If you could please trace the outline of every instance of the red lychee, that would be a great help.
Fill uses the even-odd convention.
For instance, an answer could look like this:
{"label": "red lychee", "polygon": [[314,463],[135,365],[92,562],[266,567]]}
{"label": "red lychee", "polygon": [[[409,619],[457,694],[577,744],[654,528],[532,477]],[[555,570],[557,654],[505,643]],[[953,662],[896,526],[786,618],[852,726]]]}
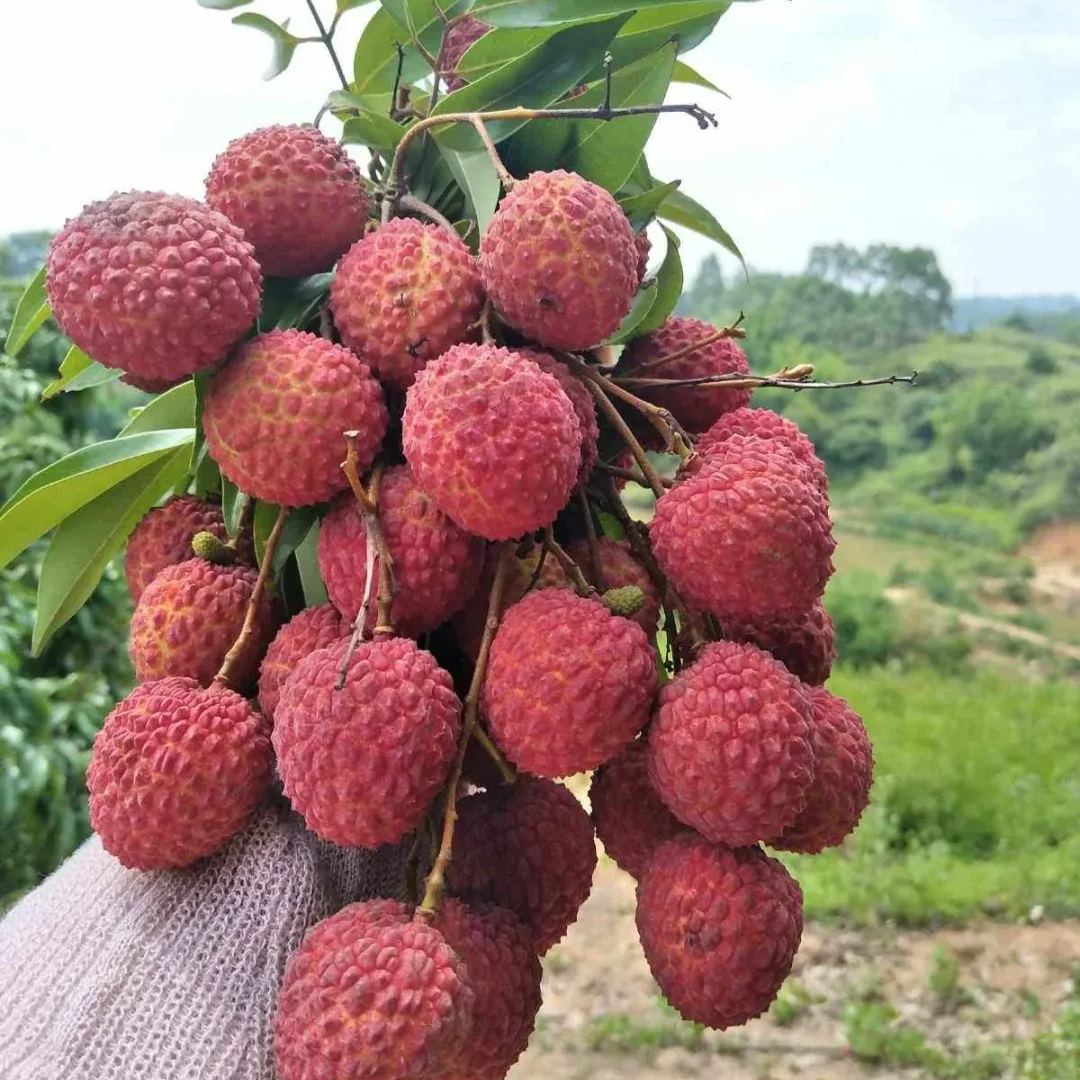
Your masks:
{"label": "red lychee", "polygon": [[572,172],[534,172],[506,194],[480,242],[480,269],[487,294],[504,320],[531,340],[548,347],[577,351],[598,345],[614,333],[629,310],[637,290],[639,257],[630,223],[610,193]]}
{"label": "red lychee", "polygon": [[844,700],[821,688],[814,687],[807,690],[812,706],[812,732],[816,755],[816,773],[809,790],[805,807],[779,838],[770,841],[771,846],[788,851],[815,854],[827,847],[837,846],[854,831],[868,802],[873,776],[873,754],[869,738],[861,719]]}
{"label": "red lychee", "polygon": [[[197,557],[163,569],[143,592],[131,621],[130,656],[139,682],[174,676],[188,677],[205,686],[209,685],[241,632],[258,575],[252,567],[214,565]],[[251,640],[233,668],[229,681],[240,690],[253,686],[260,662],[279,625],[279,605],[269,593],[264,593],[258,608]]]}
{"label": "red lychee", "polygon": [[651,241],[646,230],[643,229],[635,234],[635,248],[638,256],[637,275],[639,284],[644,281],[648,268],[648,263],[652,247]]}
{"label": "red lychee", "polygon": [[589,795],[594,826],[607,854],[622,869],[636,878],[640,877],[649,858],[660,845],[687,828],[670,813],[653,789],[648,777],[646,743],[638,739],[624,751],[593,774]]}
{"label": "red lychee", "polygon": [[68,221],[52,241],[48,251],[46,283],[51,310],[62,331],[98,362],[159,385],[169,385],[219,361],[249,327],[259,311],[262,277],[251,246],[233,222],[199,202],[172,194],[135,192],[115,195],[86,207],[80,215]]}
{"label": "red lychee", "polygon": [[353,245],[339,263],[331,291],[331,308],[343,342],[368,364],[381,379],[404,389],[412,384],[418,371],[448,348],[476,335],[473,329],[484,305],[477,260],[458,236],[437,225],[397,217]]}
{"label": "red lychee", "polygon": [[540,370],[535,363],[508,350],[486,345],[457,345],[426,366],[408,392],[403,424],[403,449],[416,481],[446,515],[468,532],[492,540],[512,539],[551,523],[565,505],[577,481],[581,461],[582,433],[573,407],[556,378]]}
{"label": "red lychee", "polygon": [[275,125],[259,129],[233,140],[214,162],[206,181],[206,202],[242,229],[266,275],[294,277],[328,270],[342,253],[362,235],[370,206],[359,169],[339,142],[325,135],[313,125]]}
{"label": "red lychee", "polygon": [[533,948],[541,955],[562,938],[590,891],[597,858],[592,824],[588,815],[570,792],[554,782],[522,776],[512,785],[468,796],[459,803],[459,815],[447,880],[455,894],[469,901],[487,901],[513,911],[531,930]]}
{"label": "red lychee", "polygon": [[448,90],[452,92],[466,85],[467,81],[456,71],[463,56],[472,45],[493,28],[473,16],[464,16],[453,21],[446,31],[442,49],[442,72],[446,80]]}
{"label": "red lychee", "polygon": [[[733,339],[725,338],[699,346],[717,333],[716,327],[695,318],[675,315],[671,317],[658,329],[631,342],[625,351],[623,365],[629,374],[658,379],[686,379],[734,373],[746,373],[749,369],[745,353]],[[690,432],[703,432],[726,413],[747,405],[752,394],[749,389],[694,385],[684,387],[638,386],[635,391],[648,400],[667,409]]]}
{"label": "red lychee", "polygon": [[337,642],[348,636],[350,632],[349,624],[332,604],[324,604],[302,610],[280,629],[271,643],[261,664],[258,685],[258,699],[260,707],[265,716],[272,719],[283,686],[301,661],[311,653]]}
{"label": "red lychee", "polygon": [[642,606],[631,618],[649,635],[655,632],[662,600],[655,583],[647,570],[632,553],[627,542],[600,537],[597,542],[602,581],[596,580],[593,567],[590,547],[587,541],[578,541],[568,546],[568,552],[582,570],[589,582],[601,592],[625,586],[635,586],[641,589],[644,599]]}
{"label": "red lychee", "polygon": [[822,685],[828,678],[836,656],[833,621],[820,601],[801,616],[763,625],[727,622],[724,628],[729,638],[756,645],[775,657],[804,682],[812,686]]}
{"label": "red lychee", "polygon": [[802,934],[802,895],[799,886],[783,866],[756,847],[733,849],[711,844],[699,837],[687,833],[663,844],[650,859],[638,887],[636,921],[647,962],[665,998],[686,1019],[719,1029],[740,1025],[766,1011],[791,968]]}
{"label": "red lychee", "polygon": [[810,702],[801,684],[779,662],[755,647],[726,641],[707,645],[696,661],[661,689],[657,712],[648,737],[649,775],[654,789],[674,815],[712,841],[736,847],[777,836],[792,823],[805,806],[815,767]]}
{"label": "red lychee", "polygon": [[373,924],[366,914],[367,903],[353,904],[313,927],[289,962],[278,997],[274,1028],[276,1071],[281,1080],[343,1080],[347,1077],[369,1080],[442,1080],[465,1048],[472,1026],[474,994],[465,966],[436,928],[416,920],[396,925]]}
{"label": "red lychee", "polygon": [[656,658],[645,634],[633,621],[612,614],[602,603],[563,590],[551,589],[531,593],[507,611],[493,641],[482,697],[483,708],[492,737],[514,765],[533,774],[554,778],[590,770],[615,756],[629,744],[647,721],[657,683]]}
{"label": "red lychee", "polygon": [[111,711],[95,740],[87,773],[90,819],[105,848],[129,868],[144,870],[185,866],[213,852],[241,830],[269,786],[273,761],[266,723],[241,696],[216,684],[204,690],[193,679],[172,677],[140,685]]}
{"label": "red lychee", "polygon": [[335,843],[370,848],[398,841],[418,823],[447,778],[460,731],[460,704],[449,676],[430,655],[409,639],[393,638],[360,644],[351,659],[344,687],[335,689],[349,642],[343,641],[308,655],[285,683],[275,711],[273,742],[286,795],[314,832]]}
{"label": "red lychee", "polygon": [[[441,512],[415,482],[409,466],[387,468],[379,487],[378,518],[392,559],[395,589],[391,618],[396,633],[413,638],[442,624],[464,604],[476,587],[483,561],[484,543],[466,533]],[[367,529],[352,493],[347,491],[323,518],[318,547],[319,569],[332,601],[350,622],[355,620],[362,604],[366,578]],[[368,609],[368,625],[375,627],[379,559],[375,555]]]}
{"label": "red lychee", "polygon": [[210,450],[222,473],[243,491],[261,500],[291,507],[311,505],[329,499],[349,485],[341,466],[347,450],[345,432],[356,431],[357,467],[363,472],[378,452],[388,421],[381,388],[366,366],[348,350],[312,334],[296,330],[276,330],[251,340],[216,374],[208,389],[202,423]]}

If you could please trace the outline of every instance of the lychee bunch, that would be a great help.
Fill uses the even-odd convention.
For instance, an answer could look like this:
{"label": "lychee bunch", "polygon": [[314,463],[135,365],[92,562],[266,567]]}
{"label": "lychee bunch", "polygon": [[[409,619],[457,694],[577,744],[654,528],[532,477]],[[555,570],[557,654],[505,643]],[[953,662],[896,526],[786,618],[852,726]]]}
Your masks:
{"label": "lychee bunch", "polygon": [[275,125],[255,130],[232,141],[214,162],[206,181],[206,202],[239,227],[252,245],[264,274],[295,277],[328,270],[339,256],[363,233],[370,202],[361,180],[359,169],[339,142],[325,135],[313,125]]}
{"label": "lychee bunch", "polygon": [[836,655],[833,620],[820,601],[800,616],[762,624],[727,622],[725,630],[731,639],[756,645],[779,660],[794,674],[810,686],[821,686],[828,678]]}
{"label": "lychee bunch", "polygon": [[576,174],[559,170],[552,172],[535,172],[515,185],[502,201],[481,240],[480,265],[484,288],[502,319],[527,337],[546,347],[578,351],[600,344],[615,332],[629,311],[638,285],[639,255],[630,223],[610,193]]}
{"label": "lychee bunch", "polygon": [[464,16],[453,21],[446,30],[442,48],[442,72],[446,80],[448,90],[452,92],[466,85],[467,81],[458,72],[458,66],[463,56],[472,45],[492,29],[489,25],[472,16]]}
{"label": "lychee bunch", "polygon": [[221,214],[194,200],[162,193],[129,192],[88,205],[78,216],[68,221],[49,245],[45,281],[52,313],[63,332],[96,361],[159,386],[171,385],[219,361],[251,325],[259,310],[262,276],[251,245],[238,227]]}
{"label": "lychee bunch", "polygon": [[282,688],[301,660],[311,653],[342,640],[350,634],[350,625],[330,603],[303,609],[279,630],[267,650],[261,664],[258,683],[258,701],[263,714],[272,720]]}
{"label": "lychee bunch", "polygon": [[424,368],[408,392],[403,422],[403,449],[416,481],[450,519],[470,533],[491,540],[512,539],[550,523],[565,505],[577,481],[581,461],[582,433],[574,408],[556,378],[510,350],[487,345],[457,345]]}
{"label": "lychee bunch", "polygon": [[564,590],[552,589],[531,593],[507,611],[494,638],[481,702],[492,738],[514,765],[533,774],[554,778],[589,770],[613,757],[628,745],[646,723],[657,683],[655,654],[640,626],[613,614],[601,603]]}
{"label": "lychee bunch", "polygon": [[[460,703],[449,676],[428,653],[406,638],[393,638],[360,644],[346,666],[347,640],[316,651],[301,661],[282,689],[274,715],[273,743],[286,795],[314,832],[335,843],[370,848],[398,841],[418,824],[447,778],[460,732]],[[343,686],[337,687],[343,667],[347,673]]]}
{"label": "lychee bunch", "polygon": [[331,290],[331,309],[342,340],[384,380],[404,389],[413,383],[417,372],[430,360],[474,335],[483,304],[480,275],[473,255],[459,237],[440,226],[399,217],[383,225],[353,245],[340,260]]}
{"label": "lychee bunch", "polygon": [[566,549],[582,570],[589,582],[601,592],[627,586],[635,586],[641,590],[644,602],[637,612],[630,617],[649,635],[655,632],[662,600],[656,585],[648,571],[633,554],[625,541],[617,541],[603,536],[597,539],[597,550],[599,557],[601,580],[597,580],[592,563],[591,547],[587,541],[576,541]]}
{"label": "lychee bunch", "polygon": [[684,834],[665,843],[652,856],[637,887],[636,923],[647,962],[666,999],[686,1019],[719,1029],[740,1025],[764,1012],[774,999],[790,968],[802,934],[802,895],[798,885],[783,866],[756,847],[731,848],[713,844],[694,834]]}
{"label": "lychee bunch", "polygon": [[[378,520],[392,560],[395,589],[390,618],[397,633],[413,638],[442,624],[464,604],[476,587],[483,561],[483,543],[454,524],[417,485],[408,465],[387,468],[379,485]],[[362,604],[366,580],[367,530],[355,499],[349,491],[334,503],[322,521],[318,547],[319,568],[332,602],[350,622],[355,620]],[[375,626],[377,583],[370,588],[368,625]],[[375,554],[372,580],[378,583],[379,561]]]}
{"label": "lychee bunch", "polygon": [[305,506],[327,500],[349,486],[341,465],[346,455],[346,432],[356,432],[357,466],[362,472],[371,464],[386,431],[388,418],[381,389],[367,367],[345,348],[300,330],[277,330],[258,336],[246,344],[214,377],[207,392],[202,422],[210,452],[224,475],[246,493],[258,499],[289,507]]}
{"label": "lychee bunch", "polygon": [[87,775],[91,824],[107,850],[128,867],[143,870],[185,866],[212,853],[243,828],[269,786],[272,758],[266,723],[241,696],[217,684],[205,689],[190,678],[170,677],[140,685],[111,711],[95,740]]}

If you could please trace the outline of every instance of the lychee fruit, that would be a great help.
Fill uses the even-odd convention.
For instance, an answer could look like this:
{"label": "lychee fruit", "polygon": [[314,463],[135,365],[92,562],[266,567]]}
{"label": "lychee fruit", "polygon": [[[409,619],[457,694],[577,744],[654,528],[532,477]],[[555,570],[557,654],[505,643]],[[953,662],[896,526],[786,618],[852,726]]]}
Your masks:
{"label": "lychee fruit", "polygon": [[343,342],[371,367],[381,379],[404,389],[411,385],[418,371],[448,348],[476,335],[474,328],[482,310],[483,294],[476,260],[461,239],[441,226],[397,217],[355,243],[340,260],[330,294],[332,313]]}
{"label": "lychee fruit", "polygon": [[576,174],[561,171],[535,172],[515,185],[501,203],[481,239],[480,266],[485,291],[503,319],[528,338],[546,347],[578,351],[596,346],[611,336],[629,311],[638,286],[639,255],[630,223],[610,193]]}
{"label": "lychee fruit", "polygon": [[809,789],[805,807],[777,839],[769,841],[771,846],[788,851],[815,854],[827,847],[837,846],[854,831],[868,802],[873,776],[873,757],[871,743],[861,719],[843,699],[819,687],[806,690],[812,705],[812,732],[816,756],[815,778]]}
{"label": "lychee fruit", "polygon": [[630,620],[612,614],[601,602],[556,589],[531,593],[507,611],[494,638],[481,700],[490,734],[508,759],[518,768],[540,776],[555,778],[590,770],[615,756],[631,742],[647,721],[657,684],[656,657],[642,628]]}
{"label": "lychee fruit", "polygon": [[151,380],[157,385],[171,385],[219,361],[250,326],[259,311],[262,277],[251,246],[239,228],[224,216],[191,199],[160,193],[121,193],[87,206],[78,216],[68,221],[48,246],[46,285],[52,312],[62,331],[90,356],[107,367],[118,368],[139,380]]}
{"label": "lychee fruit", "polygon": [[416,481],[446,515],[464,530],[490,540],[512,539],[550,524],[565,505],[577,481],[581,461],[582,435],[574,408],[557,379],[526,358],[493,345],[456,345],[424,368],[408,392],[403,422],[403,449]]}
{"label": "lychee fruit", "polygon": [[805,683],[812,686],[821,686],[828,678],[836,656],[833,621],[819,600],[803,615],[763,625],[748,623],[726,623],[724,629],[730,639],[754,644],[774,656]]}
{"label": "lychee fruit", "polygon": [[810,702],[800,682],[777,661],[753,646],[724,641],[708,645],[694,662],[660,690],[659,706],[648,736],[649,780],[672,814],[710,840],[736,847],[779,836],[797,817],[806,804],[815,766]]}
{"label": "lychee fruit", "polygon": [[647,962],[665,998],[686,1019],[718,1030],[740,1025],[766,1011],[790,970],[802,933],[802,895],[799,886],[783,866],[756,847],[732,849],[710,843],[694,834],[684,834],[665,843],[653,854],[638,885],[636,923]]}
{"label": "lychee fruit", "polygon": [[472,16],[465,16],[453,21],[446,31],[441,52],[442,66],[442,73],[446,80],[448,90],[452,92],[466,85],[467,81],[457,71],[460,61],[469,48],[492,29],[489,25]]}
{"label": "lychee fruit", "polygon": [[569,545],[567,550],[592,585],[602,592],[615,588],[635,586],[641,590],[644,599],[641,607],[630,617],[650,636],[656,630],[661,604],[661,598],[656,585],[648,571],[632,553],[628,544],[605,537],[599,537],[597,543],[602,580],[596,580],[590,546],[587,541],[578,541]]}
{"label": "lychee fruit", "polygon": [[311,653],[342,640],[350,634],[350,625],[332,604],[327,603],[302,610],[280,629],[269,646],[261,664],[258,683],[258,703],[264,715],[272,719],[283,685],[292,674],[301,660]]}
{"label": "lychee fruit", "polygon": [[349,485],[341,466],[347,451],[345,432],[356,431],[357,467],[362,471],[372,463],[385,433],[388,419],[381,388],[366,366],[348,350],[314,335],[296,330],[277,330],[258,336],[246,344],[214,377],[207,392],[202,423],[211,454],[225,476],[246,493],[261,500],[291,507],[304,506],[328,500]]}
{"label": "lychee fruit", "polygon": [[802,615],[821,597],[832,570],[833,540],[827,502],[788,449],[747,438],[738,454],[707,464],[698,475],[678,483],[659,499],[649,528],[653,549],[660,568],[685,600],[712,613],[723,622],[765,624]]}
{"label": "lychee fruit", "polygon": [[144,870],[186,866],[216,850],[242,829],[269,786],[273,764],[269,736],[265,722],[240,695],[217,684],[204,689],[191,678],[170,677],[140,685],[114,708],[95,739],[87,774],[90,820],[107,850],[129,868]]}
{"label": "lychee fruit", "polygon": [[339,256],[362,235],[370,205],[359,170],[342,145],[312,125],[275,125],[259,129],[233,140],[215,160],[206,181],[206,202],[243,230],[265,274],[293,278],[329,270]]}
{"label": "lychee fruit", "polygon": [[[732,338],[725,338],[700,345],[718,332],[716,327],[695,318],[675,315],[670,317],[661,327],[631,342],[625,351],[622,364],[628,374],[657,379],[687,379],[735,373],[747,373],[749,369],[746,354]],[[640,386],[634,389],[641,397],[669,410],[678,422],[691,433],[703,432],[725,414],[748,404],[752,391],[744,388],[726,388],[721,385],[694,385],[682,387]]]}
{"label": "lychee fruit", "polygon": [[464,963],[437,929],[419,920],[387,925],[369,920],[365,902],[348,906],[310,930],[285,970],[274,1020],[275,1067],[280,1080],[326,1080],[353,1077],[369,1080],[441,1080],[458,1059],[472,1030],[474,993]]}
{"label": "lychee fruit", "polygon": [[[208,687],[241,632],[258,576],[253,567],[215,565],[197,557],[163,569],[144,590],[131,620],[130,654],[137,680],[141,682],[181,675]],[[230,683],[243,691],[254,684],[261,660],[279,625],[279,606],[274,597],[265,591],[258,607],[250,641],[231,670]]]}
{"label": "lychee fruit", "polygon": [[552,781],[521,776],[515,783],[465,797],[458,805],[459,815],[447,881],[454,894],[470,902],[487,901],[511,910],[530,928],[534,950],[541,955],[562,938],[590,891],[597,858],[592,824],[587,813],[569,791]]}
{"label": "lychee fruit", "polygon": [[344,686],[336,690],[349,642],[343,641],[320,650],[303,659],[281,690],[274,717],[273,742],[286,795],[314,832],[335,843],[370,848],[398,841],[418,824],[447,777],[460,735],[460,703],[449,676],[431,655],[406,638],[393,638],[360,644],[350,661]]}
{"label": "lychee fruit", "polygon": [[[136,526],[128,541],[124,566],[129,593],[136,604],[144,590],[158,573],[166,567],[192,558],[192,540],[199,532],[209,532],[225,544],[229,539],[220,504],[188,495],[181,495],[169,499],[161,506],[149,511]],[[250,531],[237,538],[236,555],[238,561],[248,564],[255,562]]]}
{"label": "lychee fruit", "polygon": [[653,789],[648,777],[646,742],[638,739],[617,756],[594,773],[589,791],[589,798],[594,826],[607,854],[623,870],[636,878],[640,877],[649,858],[659,845],[687,829],[667,808]]}
{"label": "lychee fruit", "polygon": [[[436,507],[428,495],[417,486],[409,466],[396,466],[385,470],[379,489],[378,518],[392,561],[395,589],[390,618],[397,633],[413,638],[442,624],[464,604],[477,585],[484,557],[484,543],[461,529]],[[350,622],[356,619],[362,603],[366,579],[367,535],[363,517],[350,491],[332,505],[322,522],[318,546],[319,569],[332,601]],[[379,558],[375,556],[369,599],[368,624],[374,627],[378,589]]]}
{"label": "lychee fruit", "polygon": [[648,264],[652,246],[647,230],[643,229],[635,234],[635,248],[638,257],[637,276],[639,284],[644,281],[648,268]]}

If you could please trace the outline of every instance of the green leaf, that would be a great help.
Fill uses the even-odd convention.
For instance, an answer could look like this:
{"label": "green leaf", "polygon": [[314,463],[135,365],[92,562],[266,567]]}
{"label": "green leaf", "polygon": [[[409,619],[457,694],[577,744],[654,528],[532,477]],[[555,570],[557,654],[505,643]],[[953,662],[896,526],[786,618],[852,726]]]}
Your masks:
{"label": "green leaf", "polygon": [[[392,90],[397,71],[398,59],[395,43],[408,44],[407,32],[393,20],[384,8],[374,13],[362,32],[354,54],[354,79],[352,90],[357,94],[388,93]],[[415,48],[410,46],[405,49],[404,81],[411,84],[430,73],[430,69]]]}
{"label": "green leaf", "polygon": [[470,10],[470,14],[493,26],[506,27],[541,26],[564,23],[569,21],[631,13],[636,11],[673,6],[670,0],[476,0]]}
{"label": "green leaf", "polygon": [[684,279],[678,236],[670,229],[663,227],[668,244],[664,260],[656,276],[657,287],[654,302],[648,313],[635,329],[635,336],[640,336],[655,330],[664,323],[674,310],[682,294]]}
{"label": "green leaf", "polygon": [[508,62],[524,55],[550,37],[561,27],[554,25],[537,28],[495,29],[486,34],[471,45],[456,66],[456,71],[470,83],[499,68]]}
{"label": "green leaf", "polygon": [[199,6],[210,9],[217,10],[228,10],[247,5],[252,0],[197,0]]}
{"label": "green leaf", "polygon": [[658,208],[674,191],[678,190],[681,180],[655,186],[642,193],[618,198],[620,205],[629,218],[635,230],[639,230],[649,223],[654,217]]}
{"label": "green leaf", "polygon": [[[315,507],[303,507],[289,511],[274,557],[272,575],[276,577],[296,548],[304,539],[318,515]],[[253,523],[255,551],[258,564],[262,564],[266,542],[276,522],[280,508],[274,504],[259,501],[256,505]]]}
{"label": "green leaf", "polygon": [[625,537],[625,532],[621,522],[616,516],[606,511],[601,510],[596,513],[604,536],[615,541],[622,541]]}
{"label": "green leaf", "polygon": [[485,151],[459,152],[441,145],[439,149],[458,185],[465,193],[472,211],[472,216],[476,219],[480,234],[484,231],[495,210],[501,190],[500,182],[489,154]]}
{"label": "green leaf", "polygon": [[265,16],[255,13],[244,13],[233,18],[234,25],[249,26],[270,36],[273,42],[273,53],[270,65],[263,75],[264,80],[271,80],[286,70],[300,41],[287,30],[289,19],[280,25],[274,22]]}
{"label": "green leaf", "polygon": [[635,296],[631,309],[624,318],[618,329],[606,344],[620,344],[635,336],[637,326],[647,317],[653,306],[658,292],[658,280],[654,278],[645,282],[639,289]]}
{"label": "green leaf", "polygon": [[245,508],[249,500],[249,496],[242,492],[228,479],[222,476],[222,508],[227,532],[230,537],[234,537],[239,533],[241,519]]}
{"label": "green leaf", "polygon": [[66,354],[59,367],[59,377],[48,384],[42,392],[41,396],[42,400],[48,400],[66,388],[75,377],[93,365],[94,361],[77,346],[72,345]]}
{"label": "green leaf", "polygon": [[328,595],[320,573],[317,552],[320,527],[317,519],[312,524],[307,534],[295,550],[296,561],[301,580],[306,607],[317,606],[328,602]]}
{"label": "green leaf", "polygon": [[338,15],[343,14],[348,11],[365,5],[373,1],[371,0],[337,0],[336,7],[336,11]]}
{"label": "green leaf", "polygon": [[5,342],[3,351],[15,358],[21,350],[49,316],[50,312],[45,286],[46,271],[44,265],[26,286],[17,304]]}
{"label": "green leaf", "polygon": [[682,61],[677,61],[672,78],[672,82],[695,85],[721,93],[726,97],[730,96],[707,78],[698,72],[694,68]]}
{"label": "green leaf", "polygon": [[123,546],[134,527],[150,508],[186,474],[188,453],[182,447],[159,458],[91,501],[65,520],[52,537],[41,571],[32,647],[32,654],[38,656],[57,630],[79,610],[94,591],[107,565]]}
{"label": "green leaf", "polygon": [[139,409],[118,434],[125,436],[168,429],[195,428],[196,393],[193,381],[189,380],[155,397],[145,406]]}
{"label": "green leaf", "polygon": [[304,278],[267,278],[264,282],[263,300],[259,318],[259,331],[305,327],[315,319],[321,306],[325,303],[333,276],[329,271]]}
{"label": "green leaf", "polygon": [[[360,144],[389,153],[395,149],[407,130],[404,126],[392,120],[384,114],[352,105],[353,111],[344,122],[342,141],[346,144]],[[332,96],[338,98],[347,96],[340,93]]]}
{"label": "green leaf", "polygon": [[736,257],[742,265],[745,273],[747,269],[744,257],[734,240],[707,209],[680,190],[675,192],[660,205],[658,212],[660,217],[675,224],[688,228],[715,241]]}

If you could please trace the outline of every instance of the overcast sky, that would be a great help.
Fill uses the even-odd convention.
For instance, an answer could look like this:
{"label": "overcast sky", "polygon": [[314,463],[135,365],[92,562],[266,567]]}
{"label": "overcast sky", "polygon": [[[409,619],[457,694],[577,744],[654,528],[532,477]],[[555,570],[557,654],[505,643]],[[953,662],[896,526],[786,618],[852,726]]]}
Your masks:
{"label": "overcast sky", "polygon": [[[656,175],[683,178],[685,189],[713,208],[758,269],[797,270],[812,243],[842,241],[856,245],[877,241],[934,247],[959,293],[1080,292],[1080,4],[1075,0],[766,0],[735,4],[710,40],[687,59],[733,95],[731,102],[695,88],[676,88],[719,112],[721,127],[705,135],[680,116],[661,118],[650,157]],[[289,71],[269,84],[259,79],[269,57],[269,39],[189,0],[49,0],[48,4],[4,3],[0,23],[5,48],[0,70],[0,158],[3,168],[0,232],[58,225],[86,202],[118,189],[159,188],[197,196],[210,161],[229,138],[266,123],[310,120],[334,78],[326,56],[312,45],[300,49]],[[308,32],[303,0],[259,0],[253,8],[278,19],[292,13],[294,31]],[[354,37],[367,15],[363,8],[345,17],[342,37]],[[694,263],[710,248],[705,241],[687,240],[686,255]]]}

